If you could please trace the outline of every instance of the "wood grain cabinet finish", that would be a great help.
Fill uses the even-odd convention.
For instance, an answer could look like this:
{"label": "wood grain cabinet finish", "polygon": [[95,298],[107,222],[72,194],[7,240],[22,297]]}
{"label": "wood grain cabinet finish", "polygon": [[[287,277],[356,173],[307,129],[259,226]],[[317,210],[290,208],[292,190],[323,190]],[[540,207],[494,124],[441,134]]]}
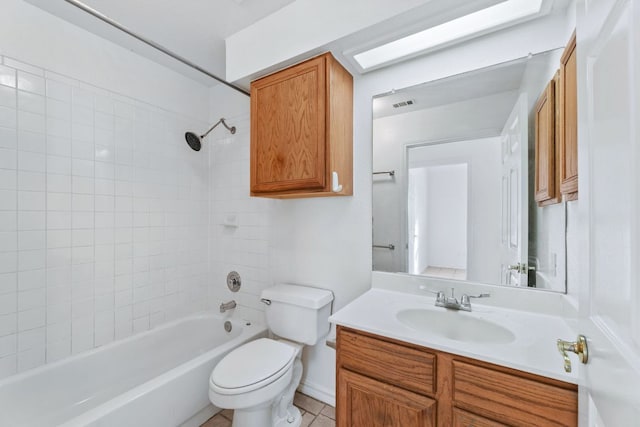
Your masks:
{"label": "wood grain cabinet finish", "polygon": [[556,108],[556,83],[559,77],[557,74],[549,83],[538,100],[535,107],[535,183],[534,188],[535,192],[534,197],[539,207],[561,202],[561,195],[559,189],[559,183],[556,165],[557,154],[556,153],[556,136],[558,132],[558,124]]}
{"label": "wood grain cabinet finish", "polygon": [[559,90],[560,94],[559,117],[560,121],[559,144],[559,152],[560,156],[559,163],[560,191],[566,200],[578,200],[578,165],[577,104],[577,81],[576,50],[576,36],[574,32],[561,58],[560,71],[560,81]]}
{"label": "wood grain cabinet finish", "polygon": [[472,413],[457,408],[453,408],[453,427],[506,427],[506,424],[499,423],[494,421]]}
{"label": "wood grain cabinet finish", "polygon": [[567,426],[576,424],[577,396],[573,387],[565,388],[536,379],[523,377],[513,373],[502,372],[489,368],[466,362],[455,360],[453,364],[453,398],[455,406],[490,419],[498,420],[512,426]]}
{"label": "wood grain cabinet finish", "polygon": [[355,370],[366,375],[377,378],[415,392],[432,396],[435,392],[435,355],[421,350],[390,342],[382,341],[378,339],[349,331],[344,331],[341,335],[341,365],[345,368]]}
{"label": "wood grain cabinet finish", "polygon": [[528,373],[355,330],[337,326],[337,427],[365,426],[370,427],[385,426],[420,427],[424,426],[489,427],[512,426],[577,426],[577,386]]}
{"label": "wood grain cabinet finish", "polygon": [[[287,198],[345,195],[352,195],[352,179],[353,157],[352,151],[353,119],[353,78],[333,57],[329,52],[255,81],[251,83],[251,128],[250,171],[251,196]],[[339,192],[332,191],[332,172],[337,172],[338,182],[343,187]]]}
{"label": "wood grain cabinet finish", "polygon": [[338,409],[339,424],[355,427],[386,427],[401,426],[436,427],[436,402],[431,398],[343,369],[338,374],[337,384],[342,400]]}

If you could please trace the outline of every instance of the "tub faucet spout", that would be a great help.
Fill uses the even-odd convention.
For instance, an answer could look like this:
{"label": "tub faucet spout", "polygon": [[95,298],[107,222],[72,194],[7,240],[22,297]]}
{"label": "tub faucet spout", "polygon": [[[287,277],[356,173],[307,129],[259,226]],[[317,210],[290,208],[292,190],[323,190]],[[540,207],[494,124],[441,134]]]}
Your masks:
{"label": "tub faucet spout", "polygon": [[220,304],[220,313],[223,313],[227,311],[227,310],[234,309],[236,306],[236,302],[233,300],[228,302]]}

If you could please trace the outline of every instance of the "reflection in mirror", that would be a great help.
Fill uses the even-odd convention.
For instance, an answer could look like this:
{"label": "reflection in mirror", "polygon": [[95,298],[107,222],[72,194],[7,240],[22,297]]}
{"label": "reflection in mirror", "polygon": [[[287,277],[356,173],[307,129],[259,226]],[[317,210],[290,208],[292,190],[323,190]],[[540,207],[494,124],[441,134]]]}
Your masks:
{"label": "reflection in mirror", "polygon": [[560,204],[539,208],[533,199],[534,165],[534,107],[537,99],[557,69],[561,51],[555,50],[377,96],[373,101],[373,270],[398,272],[472,282],[538,288],[565,292],[565,206]]}

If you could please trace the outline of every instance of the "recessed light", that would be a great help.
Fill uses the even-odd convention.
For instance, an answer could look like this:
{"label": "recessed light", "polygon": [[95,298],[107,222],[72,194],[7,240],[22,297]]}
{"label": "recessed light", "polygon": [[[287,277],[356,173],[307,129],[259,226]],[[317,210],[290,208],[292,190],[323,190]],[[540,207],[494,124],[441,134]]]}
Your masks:
{"label": "recessed light", "polygon": [[538,14],[541,9],[543,0],[508,0],[501,3],[452,20],[444,23],[354,55],[355,60],[365,70],[412,55],[425,52],[446,44],[464,39],[513,22]]}

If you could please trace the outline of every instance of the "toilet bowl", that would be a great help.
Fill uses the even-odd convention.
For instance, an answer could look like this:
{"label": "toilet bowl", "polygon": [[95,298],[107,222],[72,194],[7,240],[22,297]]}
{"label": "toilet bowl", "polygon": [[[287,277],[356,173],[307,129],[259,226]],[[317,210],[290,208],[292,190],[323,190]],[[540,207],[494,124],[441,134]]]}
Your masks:
{"label": "toilet bowl", "polygon": [[233,350],[222,359],[213,370],[209,382],[209,399],[217,407],[234,410],[233,427],[298,427],[301,422],[301,413],[293,404],[293,398],[302,376],[302,364],[301,357],[304,344],[314,345],[329,329],[328,318],[333,295],[330,291],[294,285],[278,285],[262,292],[262,300],[266,305],[266,318],[272,332],[277,335],[277,339],[261,338],[245,344]]}

